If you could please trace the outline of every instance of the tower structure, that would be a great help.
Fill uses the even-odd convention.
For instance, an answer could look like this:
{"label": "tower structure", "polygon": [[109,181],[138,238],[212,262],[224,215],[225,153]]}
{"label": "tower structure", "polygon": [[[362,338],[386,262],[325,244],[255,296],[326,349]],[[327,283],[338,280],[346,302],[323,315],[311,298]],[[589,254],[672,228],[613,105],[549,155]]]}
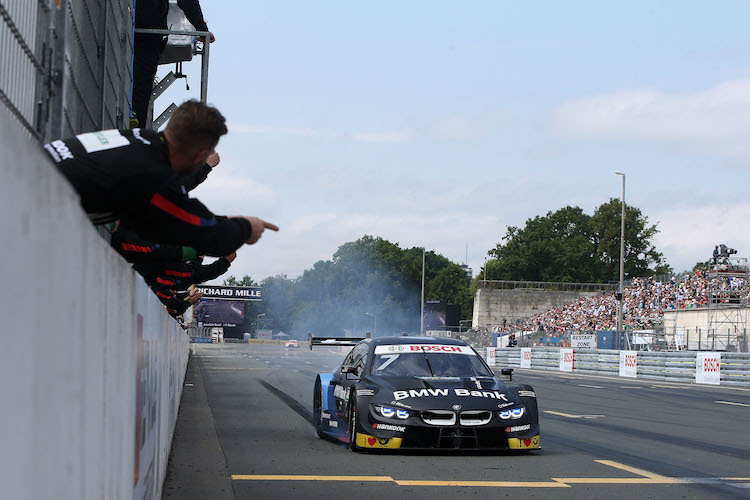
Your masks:
{"label": "tower structure", "polygon": [[707,300],[708,310],[708,320],[706,342],[701,341],[700,349],[735,351],[740,351],[744,350],[747,338],[748,312],[750,289],[748,265],[748,259],[743,257],[734,257],[736,250],[729,248],[722,244],[714,252],[712,268],[708,272]]}

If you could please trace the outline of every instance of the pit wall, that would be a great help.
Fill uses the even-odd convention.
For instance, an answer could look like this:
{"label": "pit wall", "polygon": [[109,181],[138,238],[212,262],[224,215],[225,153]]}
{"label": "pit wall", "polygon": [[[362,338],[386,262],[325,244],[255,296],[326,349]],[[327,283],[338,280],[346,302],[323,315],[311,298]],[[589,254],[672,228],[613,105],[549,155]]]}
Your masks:
{"label": "pit wall", "polygon": [[594,297],[601,294],[601,292],[565,291],[557,291],[534,289],[512,289],[478,288],[475,296],[472,321],[472,328],[476,329],[491,328],[503,325],[503,320],[510,324],[518,320],[524,320],[553,308],[558,308],[575,301],[582,297]]}
{"label": "pit wall", "polygon": [[19,127],[0,109],[0,143],[2,150],[0,173],[0,284],[0,316],[2,323],[2,345],[0,357],[0,498],[25,499],[59,498],[94,499],[160,498],[187,363],[188,339],[143,282],[95,231],[80,207],[77,195],[35,143],[20,132]]}

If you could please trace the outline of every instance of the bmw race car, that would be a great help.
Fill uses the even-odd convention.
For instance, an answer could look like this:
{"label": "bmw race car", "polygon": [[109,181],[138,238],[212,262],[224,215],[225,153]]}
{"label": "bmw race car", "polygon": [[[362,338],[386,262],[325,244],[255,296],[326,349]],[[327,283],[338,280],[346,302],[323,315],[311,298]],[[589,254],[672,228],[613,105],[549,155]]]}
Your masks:
{"label": "bmw race car", "polygon": [[[313,402],[313,424],[319,437],[335,439],[347,443],[353,451],[365,449],[463,449],[534,450],[540,448],[540,434],[536,396],[532,386],[506,383],[497,378],[477,352],[463,341],[447,338],[415,337],[362,338],[353,348],[336,371],[318,375],[314,385]],[[316,344],[312,339],[310,345],[325,345],[319,336]],[[512,370],[502,371],[512,376]]]}

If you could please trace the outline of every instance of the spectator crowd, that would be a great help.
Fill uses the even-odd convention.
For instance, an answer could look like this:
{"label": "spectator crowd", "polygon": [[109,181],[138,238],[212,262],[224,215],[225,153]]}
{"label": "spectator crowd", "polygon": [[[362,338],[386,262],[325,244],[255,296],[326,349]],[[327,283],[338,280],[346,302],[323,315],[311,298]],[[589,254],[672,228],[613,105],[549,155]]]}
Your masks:
{"label": "spectator crowd", "polygon": [[[707,271],[696,271],[665,281],[658,281],[651,278],[634,278],[630,287],[626,287],[623,296],[623,322],[626,329],[649,329],[662,320],[664,310],[708,307],[709,301],[713,301],[718,304],[750,299],[747,294],[747,286],[744,278],[734,277],[710,278]],[[524,331],[567,332],[607,330],[616,330],[617,318],[617,301],[614,294],[605,294],[592,297],[581,297],[574,302],[538,314],[526,320],[502,325],[491,330],[500,332]]]}

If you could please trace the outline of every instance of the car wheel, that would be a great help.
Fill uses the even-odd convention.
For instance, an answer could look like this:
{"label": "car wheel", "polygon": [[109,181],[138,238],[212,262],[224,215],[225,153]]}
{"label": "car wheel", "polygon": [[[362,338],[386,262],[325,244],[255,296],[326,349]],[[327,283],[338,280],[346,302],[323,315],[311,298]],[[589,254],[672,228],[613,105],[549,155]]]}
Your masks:
{"label": "car wheel", "polygon": [[356,402],[350,397],[349,422],[348,430],[349,438],[349,447],[351,451],[356,452],[362,450],[356,443],[357,432],[356,431],[356,421],[357,417]]}
{"label": "car wheel", "polygon": [[317,379],[315,385],[313,401],[313,425],[318,436],[318,437],[322,439],[326,437],[322,430],[322,389],[320,379]]}

